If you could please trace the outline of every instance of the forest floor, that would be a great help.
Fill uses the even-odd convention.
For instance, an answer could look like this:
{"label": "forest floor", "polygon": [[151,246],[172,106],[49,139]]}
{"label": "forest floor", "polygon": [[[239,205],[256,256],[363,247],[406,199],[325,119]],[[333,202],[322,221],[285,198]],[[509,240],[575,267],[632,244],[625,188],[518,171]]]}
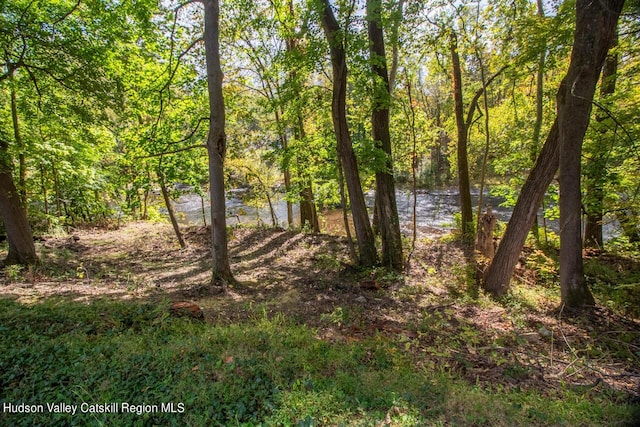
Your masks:
{"label": "forest floor", "polygon": [[[233,228],[230,237],[231,267],[238,282],[223,292],[211,292],[209,234],[203,227],[184,230],[188,248],[180,249],[168,224],[135,222],[114,230],[98,229],[77,230],[71,237],[49,237],[38,245],[41,264],[26,271],[5,267],[0,297],[29,305],[55,297],[82,303],[102,299],[150,302],[191,301],[202,307],[206,322],[217,325],[243,324],[261,313],[267,317],[284,316],[288,321],[314,329],[317,339],[336,345],[355,343],[377,337],[394,341],[413,361],[415,368],[451,372],[474,386],[550,394],[565,388],[585,396],[603,393],[633,405],[640,403],[640,307],[637,282],[640,277],[640,262],[637,258],[601,253],[590,253],[585,266],[600,304],[593,311],[575,314],[560,309],[555,252],[526,249],[516,271],[517,281],[507,296],[495,301],[476,288],[475,265],[468,247],[450,237],[418,241],[404,275],[381,269],[358,270],[350,266],[345,237],[262,228]],[[610,291],[618,285],[626,293],[621,296]]]}

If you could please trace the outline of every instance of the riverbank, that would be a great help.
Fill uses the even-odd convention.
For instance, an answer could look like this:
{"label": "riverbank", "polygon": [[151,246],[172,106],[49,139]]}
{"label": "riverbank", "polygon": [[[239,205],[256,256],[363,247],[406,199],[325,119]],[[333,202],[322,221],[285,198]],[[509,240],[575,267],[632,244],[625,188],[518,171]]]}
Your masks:
{"label": "riverbank", "polygon": [[[175,395],[194,384],[188,375],[209,377],[209,383],[230,387],[245,400],[273,399],[272,405],[244,415],[248,423],[277,418],[294,424],[308,417],[318,424],[377,422],[389,417],[393,425],[432,423],[515,425],[623,425],[631,420],[640,390],[640,328],[632,286],[613,293],[611,279],[623,284],[638,272],[638,260],[611,254],[594,254],[586,263],[599,305],[592,313],[574,317],[557,310],[559,302],[554,252],[527,250],[516,273],[520,279],[506,298],[495,302],[476,288],[468,261],[468,248],[449,238],[420,240],[404,276],[381,269],[360,271],[349,266],[345,238],[260,228],[234,228],[229,240],[232,269],[240,283],[224,293],[210,293],[208,233],[203,227],[186,229],[187,249],[180,250],[168,225],[138,222],[113,230],[83,230],[70,237],[49,238],[37,245],[43,264],[27,271],[5,268],[0,297],[5,301],[0,326],[15,335],[18,323],[29,326],[40,339],[51,336],[51,345],[66,334],[95,343],[111,348],[115,338],[151,340],[150,346],[130,345],[146,361],[147,350],[153,380],[167,381],[172,362],[182,373],[159,390],[154,382],[147,391]],[[33,382],[46,381],[47,371],[63,365],[40,366],[38,353],[22,361],[36,366],[12,380],[3,378],[4,390],[16,399],[29,400]],[[172,301],[192,301],[203,308],[204,321],[173,318],[168,308]],[[189,368],[167,354],[167,366],[152,364],[152,353],[164,354],[162,344],[176,352],[186,351]],[[262,379],[279,391],[277,396],[245,381],[256,379],[250,361],[255,359]],[[85,378],[74,378],[64,385],[48,384],[50,390],[99,386]],[[115,395],[122,384],[117,381],[104,384],[96,396]],[[145,385],[126,385],[134,396],[146,396]],[[229,374],[237,369],[247,375],[239,385]],[[206,344],[221,333],[229,345]],[[18,347],[35,338],[15,336]],[[87,363],[98,363],[99,355],[92,350]],[[162,330],[166,331],[166,344],[156,343]],[[191,345],[184,331],[199,337]],[[66,363],[80,363],[73,352]],[[358,384],[369,384],[366,397]],[[3,359],[3,365],[13,369],[10,359]],[[244,335],[253,345],[241,344]],[[322,352],[307,351],[321,345]],[[88,306],[87,318],[79,315]],[[226,363],[237,360],[232,369]]]}

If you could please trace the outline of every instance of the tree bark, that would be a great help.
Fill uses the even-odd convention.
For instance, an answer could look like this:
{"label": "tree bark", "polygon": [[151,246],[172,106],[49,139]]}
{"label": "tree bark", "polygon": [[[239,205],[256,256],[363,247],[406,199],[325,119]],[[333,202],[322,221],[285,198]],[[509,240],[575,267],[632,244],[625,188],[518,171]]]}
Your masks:
{"label": "tree bark", "polygon": [[594,304],[594,299],[585,282],[582,257],[581,212],[582,201],[581,192],[581,161],[583,140],[589,122],[594,94],[604,60],[614,38],[618,18],[625,0],[592,1],[588,0],[576,0],[576,27],[570,65],[567,75],[561,83],[557,96],[558,122],[560,147],[560,171],[559,175],[560,191],[560,278],[562,301],[567,307],[572,308]]}
{"label": "tree bark", "polygon": [[484,256],[490,260],[494,257],[494,251],[495,251],[493,238],[494,234],[494,230],[497,219],[496,215],[492,211],[491,207],[488,207],[485,214],[481,215],[478,224],[478,228],[476,242],[476,249],[481,252]]}
{"label": "tree bark", "polygon": [[228,249],[226,229],[226,198],[224,184],[224,159],[226,152],[226,142],[224,100],[222,90],[222,76],[219,45],[219,0],[203,0],[204,6],[204,34],[209,102],[210,106],[210,124],[207,142],[210,188],[212,255],[212,285],[224,285],[234,281],[229,264]]}
{"label": "tree bark", "polygon": [[17,106],[17,98],[13,76],[13,70],[10,75],[10,81],[11,87],[10,91],[12,120],[14,133],[14,139],[18,152],[18,158],[19,162],[18,173],[19,180],[17,185],[20,197],[20,203],[26,212],[28,207],[27,201],[26,182],[26,164],[24,151],[25,151],[24,143],[21,136]]}
{"label": "tree bark", "polygon": [[547,188],[553,179],[558,168],[559,160],[559,140],[557,119],[553,124],[534,166],[522,188],[503,237],[499,245],[494,258],[484,274],[483,287],[489,292],[495,295],[503,295],[508,289],[510,279],[523,247],[528,233],[537,215],[538,208],[541,204]]}
{"label": "tree bark", "polygon": [[450,47],[452,64],[452,75],[454,99],[454,109],[458,139],[457,144],[458,183],[460,196],[461,212],[461,231],[463,236],[468,237],[473,236],[473,220],[468,161],[467,151],[468,139],[468,129],[465,122],[464,115],[464,108],[462,90],[462,81],[460,60],[458,52],[457,37],[454,31],[451,33]]}
{"label": "tree bark", "polygon": [[338,150],[342,163],[352,211],[353,219],[359,251],[359,263],[363,266],[372,266],[376,264],[377,260],[374,235],[371,227],[359,175],[357,162],[353,148],[346,115],[347,69],[345,54],[341,30],[332,10],[329,0],[323,0],[324,8],[322,16],[322,23],[330,48],[332,66],[333,82],[332,109],[332,118],[336,135]]}
{"label": "tree bark", "polygon": [[8,149],[8,143],[4,141],[0,141],[0,209],[6,230],[9,249],[7,257],[4,261],[5,264],[19,264],[26,265],[36,263],[37,257],[33,240],[33,236],[26,212],[22,205],[19,192],[15,185],[12,173],[12,164]]}
{"label": "tree bark", "polygon": [[345,195],[345,190],[343,169],[341,160],[342,159],[338,158],[338,177],[339,189],[342,211],[343,220],[349,251],[350,257],[353,263],[358,263],[358,258],[357,253],[354,246],[349,223],[348,214],[347,199]]}
{"label": "tree bark", "polygon": [[[586,286],[582,269],[580,221],[580,190],[579,173],[580,153],[570,152],[577,145],[570,139],[580,137],[578,148],[580,150],[600,69],[605,58],[623,2],[619,0],[606,2],[606,6],[579,0],[577,4],[578,16],[574,46],[569,70],[561,85],[558,95],[558,117],[552,126],[535,164],[523,186],[504,235],[492,263],[485,271],[483,285],[486,290],[497,295],[507,292],[510,278],[545,192],[560,164],[561,142],[564,137],[564,162],[569,163],[569,171],[565,170],[564,193],[561,189],[561,290],[563,303],[570,307],[593,303],[593,297]],[[575,171],[577,162],[578,182],[573,192],[566,184],[574,182],[565,175]],[[577,213],[567,209],[567,204],[575,209],[576,191],[578,195]],[[573,121],[575,114],[586,115],[577,122]],[[560,113],[562,109],[562,125],[566,130],[561,136]],[[574,129],[577,124],[582,130],[582,136]]]}
{"label": "tree bark", "polygon": [[178,223],[168,191],[164,178],[160,172],[159,177],[159,182],[164,201],[168,212],[173,229],[179,244],[182,249],[186,248],[186,244],[185,242]]}
{"label": "tree bark", "polygon": [[400,231],[393,172],[391,140],[389,125],[389,108],[391,97],[387,67],[381,16],[382,0],[367,0],[367,15],[370,50],[370,61],[374,80],[372,122],[373,138],[378,148],[384,152],[386,158],[384,169],[376,172],[376,191],[377,211],[379,220],[382,246],[382,264],[396,270],[402,269],[403,265],[402,240]]}

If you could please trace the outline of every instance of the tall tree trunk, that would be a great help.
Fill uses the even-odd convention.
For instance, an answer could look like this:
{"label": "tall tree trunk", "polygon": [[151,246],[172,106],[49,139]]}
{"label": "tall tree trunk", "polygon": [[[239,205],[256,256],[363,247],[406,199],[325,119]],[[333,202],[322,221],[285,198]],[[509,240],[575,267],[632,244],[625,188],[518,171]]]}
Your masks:
{"label": "tall tree trunk", "polygon": [[324,0],[324,10],[322,16],[322,23],[330,48],[333,79],[332,116],[338,147],[338,154],[341,158],[352,210],[353,219],[359,251],[359,263],[364,266],[372,266],[376,264],[377,260],[374,235],[371,227],[359,175],[357,163],[348,127],[346,112],[347,70],[345,52],[342,37],[342,32],[332,10],[329,0]]}
{"label": "tall tree trunk", "polygon": [[18,190],[20,198],[20,202],[22,206],[26,211],[28,207],[27,201],[26,182],[26,164],[24,150],[25,152],[24,142],[21,136],[17,106],[17,97],[15,87],[15,82],[13,78],[13,70],[10,75],[10,83],[11,87],[10,92],[12,121],[14,133],[14,138],[18,153],[19,166],[18,169]]}
{"label": "tall tree trunk", "polygon": [[[319,233],[320,231],[318,216],[313,194],[313,185],[311,177],[300,171],[299,181],[302,185],[299,194],[300,200],[299,204],[300,208],[300,223],[301,227],[307,227],[315,233]],[[287,36],[285,40],[286,44],[287,53],[291,55],[302,56],[303,52],[299,49],[300,38],[295,27],[297,18],[280,23],[285,26]],[[295,117],[297,122],[293,126],[295,138],[299,141],[304,141],[305,137],[304,123],[302,109],[299,104],[295,104]],[[299,81],[296,67],[291,67],[288,71],[288,80],[299,91],[303,90]],[[296,13],[293,0],[288,0],[287,3],[290,18],[296,17]]]}
{"label": "tall tree trunk", "polygon": [[39,168],[40,170],[41,185],[41,189],[43,196],[43,204],[44,212],[47,217],[47,229],[50,225],[49,214],[49,208],[48,193],[46,183],[46,178],[44,165],[41,163]]}
{"label": "tall tree trunk", "polygon": [[415,107],[413,103],[412,86],[410,79],[407,72],[406,77],[406,85],[408,100],[408,109],[405,109],[405,114],[409,126],[410,132],[412,150],[411,155],[412,196],[412,240],[411,253],[408,257],[409,260],[415,248],[417,237],[417,167],[418,163],[417,152],[417,139],[415,121],[416,123],[416,116]]}
{"label": "tall tree trunk", "polygon": [[52,178],[53,176],[54,191],[56,206],[56,211],[58,217],[62,216],[62,205],[61,207],[62,200],[60,190],[59,179],[57,173],[56,167],[55,166],[55,162],[52,162],[51,164]]}
{"label": "tall tree trunk", "polygon": [[476,54],[480,67],[482,87],[484,114],[484,122],[485,144],[483,156],[480,180],[480,186],[478,202],[477,217],[477,221],[478,225],[477,230],[478,236],[480,232],[480,226],[484,201],[484,193],[486,173],[488,159],[490,146],[490,119],[488,103],[487,87],[484,63],[481,56],[483,54],[476,48]]}
{"label": "tall tree trunk", "polygon": [[[582,109],[581,113],[588,118],[580,120],[582,128],[582,138],[586,129],[592,100],[599,73],[614,32],[616,23],[623,1],[607,1],[605,7],[601,3],[585,5],[586,1],[579,0],[577,6],[579,11],[571,63],[568,73],[561,85],[558,96],[558,116],[551,129],[534,166],[522,188],[506,230],[493,261],[485,272],[484,279],[484,288],[494,294],[504,294],[508,288],[510,278],[545,192],[559,166],[561,153],[560,110],[563,109],[563,127],[575,127],[572,117],[581,110],[568,111],[570,106],[576,108],[567,97],[580,99],[574,99]],[[593,298],[585,284],[582,270],[580,220],[580,200],[578,196],[577,212],[572,219],[567,207],[561,215],[561,290],[563,303],[570,307],[593,303]],[[566,188],[567,182],[565,177],[564,188],[565,192],[561,192],[561,207],[569,202],[575,202],[575,196],[571,200],[571,191]],[[573,156],[563,161],[580,163],[580,154],[568,152],[565,144],[565,155]],[[565,132],[563,138],[580,136],[573,132]],[[577,215],[578,227],[567,220],[575,220]],[[575,192],[580,193],[579,176]],[[562,244],[563,236],[572,240]],[[562,201],[563,195],[568,196],[570,200]],[[578,249],[576,257],[576,236],[578,241]],[[592,12],[594,8],[600,11],[595,13],[583,13]],[[593,87],[589,92],[587,83]],[[570,229],[575,235],[567,234]],[[591,37],[591,43],[586,42]],[[573,91],[569,88],[574,85]],[[592,21],[586,18],[590,16]]]}
{"label": "tall tree trunk", "polygon": [[[283,164],[283,176],[285,188],[285,191],[288,195],[291,190],[291,172],[289,166],[288,156],[289,145],[287,136],[284,128],[285,126],[281,118],[278,105],[275,108],[275,113],[276,123],[284,155],[287,160]],[[287,223],[290,229],[292,228],[294,223],[293,216],[293,203],[287,198],[286,202],[287,218]]]}
{"label": "tall tree trunk", "polygon": [[357,253],[354,246],[349,223],[348,214],[347,198],[345,194],[344,176],[343,171],[342,163],[340,158],[338,158],[338,176],[339,190],[342,209],[343,219],[345,230],[350,256],[352,262],[357,263],[358,259]]}
{"label": "tall tree trunk", "polygon": [[594,299],[585,282],[582,255],[581,216],[581,161],[583,140],[589,122],[595,90],[604,60],[614,38],[618,18],[625,0],[576,0],[576,27],[569,71],[561,83],[557,98],[560,151],[559,179],[560,187],[560,283],[563,303],[568,307],[576,307],[594,304]]}
{"label": "tall tree trunk", "polygon": [[493,260],[484,274],[483,286],[486,290],[495,295],[502,295],[507,291],[510,279],[529,231],[537,215],[538,208],[541,204],[547,188],[553,179],[558,168],[559,160],[559,138],[557,120],[553,124],[546,140],[530,173],[521,190],[507,227]]}
{"label": "tall tree trunk", "polygon": [[35,263],[37,259],[33,238],[32,230],[28,221],[27,214],[21,203],[19,192],[15,185],[12,173],[12,165],[7,142],[0,140],[0,209],[6,230],[9,247],[9,251],[7,257],[4,261],[5,264],[21,264],[25,265]]}
{"label": "tall tree trunk", "polygon": [[451,34],[450,46],[452,65],[452,75],[454,99],[454,108],[458,140],[457,147],[458,183],[459,187],[461,210],[461,231],[463,236],[468,237],[472,236],[473,232],[473,220],[468,161],[467,149],[468,135],[468,128],[466,125],[464,117],[464,108],[462,90],[462,81],[460,60],[458,52],[457,37],[454,31]]}
{"label": "tall tree trunk", "polygon": [[226,223],[226,200],[224,184],[224,159],[226,152],[225,118],[224,101],[222,89],[222,74],[220,61],[219,38],[219,0],[203,0],[204,6],[204,34],[209,102],[210,106],[210,126],[207,141],[207,146],[209,169],[211,214],[212,262],[212,284],[225,286],[224,285],[234,281],[229,263]]}
{"label": "tall tree trunk", "polygon": [[[532,163],[535,163],[538,154],[540,142],[540,137],[543,120],[543,106],[544,84],[544,71],[546,59],[546,44],[539,54],[538,63],[538,68],[536,74],[536,115],[533,132],[533,142],[530,156]],[[539,228],[537,215],[535,216],[532,228],[536,242],[540,242],[539,235]],[[537,13],[540,18],[544,18],[544,9],[542,0],[537,0]]]}
{"label": "tall tree trunk", "polygon": [[[586,188],[585,207],[586,211],[585,226],[585,247],[603,248],[603,234],[604,194],[603,186],[606,175],[607,160],[610,144],[606,143],[607,130],[604,126],[600,128],[600,140],[594,150],[588,163],[585,168],[585,180]],[[603,67],[600,88],[601,101],[606,103],[607,99],[615,92],[618,61],[617,53],[610,50]],[[607,117],[601,110],[596,113],[596,122],[603,123]],[[612,47],[617,46],[617,36],[612,43]]]}
{"label": "tall tree trunk", "polygon": [[391,141],[389,125],[389,109],[391,98],[387,68],[381,16],[382,0],[367,0],[367,14],[370,55],[370,61],[374,80],[372,122],[373,138],[378,148],[386,154],[384,169],[376,172],[376,196],[378,217],[380,222],[380,227],[382,246],[382,264],[396,270],[402,269],[403,265],[402,240],[400,231],[393,171]]}

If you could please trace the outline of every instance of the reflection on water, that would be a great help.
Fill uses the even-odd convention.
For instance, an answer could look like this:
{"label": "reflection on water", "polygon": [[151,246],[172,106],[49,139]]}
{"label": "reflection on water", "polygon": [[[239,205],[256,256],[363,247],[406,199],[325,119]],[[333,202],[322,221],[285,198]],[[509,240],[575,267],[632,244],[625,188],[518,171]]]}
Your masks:
{"label": "reflection on water", "polygon": [[[459,196],[457,190],[446,189],[442,190],[418,190],[417,195],[416,211],[418,232],[423,235],[441,234],[454,228],[454,214],[459,212]],[[272,225],[272,219],[265,199],[264,206],[259,207],[247,205],[243,200],[241,191],[236,190],[228,193],[227,204],[227,225],[260,223],[268,225]],[[203,201],[197,194],[189,193],[181,196],[175,203],[175,209],[184,224],[197,225],[203,225]],[[407,234],[411,234],[413,210],[413,192],[406,190],[398,190],[396,194],[398,209],[402,231]],[[344,234],[344,229],[341,209],[333,209],[321,212],[320,224],[324,232],[335,234]],[[499,206],[504,200],[499,197],[484,195],[484,204],[492,207],[500,220],[507,222],[512,210]],[[272,200],[278,224],[285,227],[287,223],[286,202],[280,198]],[[210,222],[210,209],[208,200],[204,200],[204,215],[208,225]],[[370,192],[365,195],[368,208],[372,211],[374,193]],[[299,206],[294,204],[293,209],[294,213],[295,225],[299,225]],[[473,203],[477,205],[478,191],[472,194]]]}
{"label": "reflection on water", "polygon": [[[420,237],[432,237],[446,233],[455,228],[454,215],[460,212],[458,191],[454,189],[441,189],[437,190],[417,190],[416,217],[417,230]],[[272,225],[272,219],[265,199],[260,207],[247,205],[243,200],[246,190],[235,189],[227,193],[227,225],[246,224],[257,224]],[[202,225],[205,219],[208,225],[210,221],[210,208],[208,199],[203,199],[195,193],[184,193],[174,204],[175,209],[181,223],[191,225]],[[399,218],[402,232],[406,235],[412,235],[413,193],[408,190],[397,190],[396,195]],[[341,235],[345,234],[341,209],[331,209],[320,212],[320,226],[323,232]],[[490,206],[500,221],[506,223],[510,218],[512,210],[501,206],[503,198],[485,194],[483,200],[484,206]],[[278,226],[287,227],[287,211],[286,204],[281,195],[275,195],[272,201]],[[606,241],[620,234],[619,224],[614,220],[607,220],[603,225],[603,234]],[[546,226],[557,233],[560,228],[557,220],[546,220]],[[370,191],[365,195],[367,206],[372,213],[374,193]],[[294,225],[299,226],[299,205],[293,204]],[[472,191],[472,199],[475,213],[477,209],[478,191]],[[542,226],[542,212],[539,212],[539,222]]]}

